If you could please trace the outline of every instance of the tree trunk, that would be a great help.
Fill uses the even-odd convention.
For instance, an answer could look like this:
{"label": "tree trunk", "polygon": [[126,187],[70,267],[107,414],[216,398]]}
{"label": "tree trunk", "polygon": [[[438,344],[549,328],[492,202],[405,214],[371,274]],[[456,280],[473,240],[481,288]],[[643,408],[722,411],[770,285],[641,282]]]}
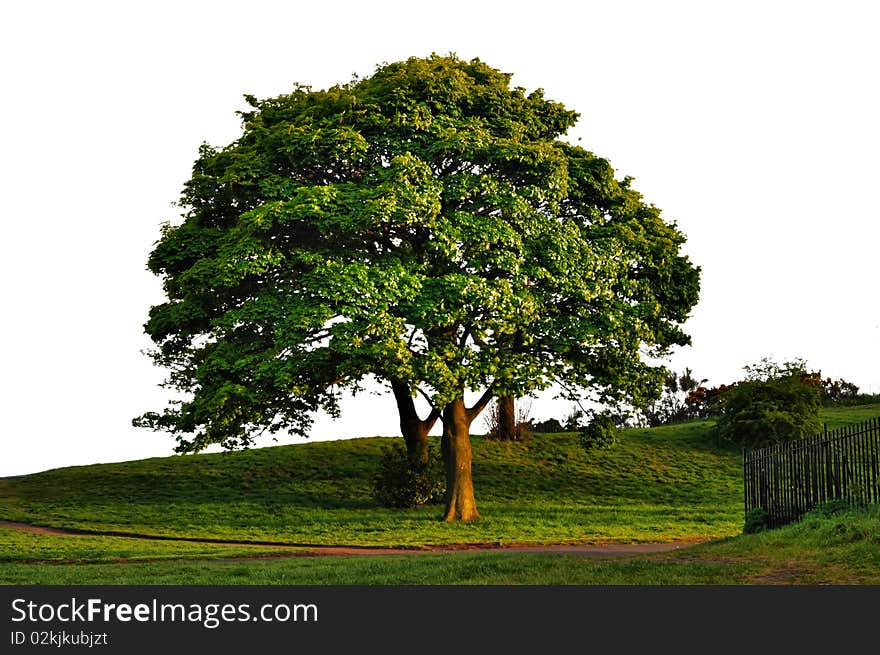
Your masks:
{"label": "tree trunk", "polygon": [[472,454],[469,431],[473,416],[472,411],[467,410],[461,397],[452,401],[443,411],[443,420],[444,426],[441,445],[446,471],[446,503],[444,515],[444,521],[453,521],[457,520],[468,521],[479,518],[475,501],[471,469],[472,465]]}
{"label": "tree trunk", "polygon": [[405,422],[401,419],[401,431],[410,460],[414,463],[425,464],[428,462],[428,442],[427,438],[429,430],[421,421],[415,422]]}
{"label": "tree trunk", "polygon": [[517,431],[515,409],[515,402],[513,396],[502,396],[497,399],[498,405],[498,439],[512,441],[517,440]]}
{"label": "tree trunk", "polygon": [[439,412],[432,411],[426,420],[420,419],[416,410],[414,400],[408,384],[402,381],[392,379],[391,386],[397,403],[400,420],[400,426],[409,458],[413,463],[428,464],[428,443],[427,436],[439,416]]}

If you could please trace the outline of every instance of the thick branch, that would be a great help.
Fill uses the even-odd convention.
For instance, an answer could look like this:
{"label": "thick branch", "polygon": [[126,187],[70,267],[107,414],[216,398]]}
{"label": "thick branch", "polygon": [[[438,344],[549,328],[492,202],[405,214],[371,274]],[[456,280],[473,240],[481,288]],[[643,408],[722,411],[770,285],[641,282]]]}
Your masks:
{"label": "thick branch", "polygon": [[432,428],[436,421],[441,415],[441,410],[434,405],[429,395],[417,385],[416,389],[426,400],[431,408],[431,410],[427,418],[422,421],[428,431]]}
{"label": "thick branch", "polygon": [[417,422],[424,426],[426,431],[430,431],[440,415],[440,411],[431,403],[430,399],[424,391],[417,387],[415,389],[426,398],[431,406],[431,410],[427,418],[423,420],[418,415],[410,388],[408,383],[402,380],[394,379],[390,381],[395,398],[400,412],[401,418],[405,421]]}
{"label": "thick branch", "polygon": [[460,349],[462,349],[466,346],[468,338],[471,336],[471,326],[466,326],[460,339],[458,344]]}
{"label": "thick branch", "polygon": [[437,407],[433,407],[427,418],[422,423],[426,425],[426,429],[429,431],[432,429],[437,420],[441,416],[441,412]]}
{"label": "thick branch", "polygon": [[472,422],[480,413],[492,399],[494,394],[490,386],[484,393],[476,403],[470,408],[466,410],[468,420]]}

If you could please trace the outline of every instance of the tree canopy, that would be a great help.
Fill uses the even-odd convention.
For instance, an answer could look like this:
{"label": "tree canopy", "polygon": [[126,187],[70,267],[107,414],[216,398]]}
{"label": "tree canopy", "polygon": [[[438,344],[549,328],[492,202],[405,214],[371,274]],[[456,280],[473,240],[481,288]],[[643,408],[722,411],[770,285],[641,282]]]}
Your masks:
{"label": "tree canopy", "polygon": [[[320,91],[297,85],[287,94],[263,100],[247,95],[240,138],[222,148],[203,145],[181,196],[182,221],[165,224],[148,262],[150,270],[162,277],[167,300],[151,309],[145,329],[157,345],[152,357],[171,371],[167,384],[185,395],[161,412],[142,415],[136,424],[174,432],[180,452],[197,451],[209,445],[246,446],[265,431],[307,435],[315,410],[338,414],[340,394],[360,389],[371,376],[392,387],[403,433],[414,456],[424,457],[427,433],[438,419],[443,423],[442,448],[447,470],[447,519],[477,517],[470,476],[469,425],[493,396],[519,396],[557,384],[571,394],[640,402],[657,394],[664,370],[646,362],[690,341],[680,327],[698,298],[699,270],[680,252],[685,236],[632,188],[630,178],[617,179],[610,162],[562,138],[579,116],[543,94],[510,86],[511,77],[479,61],[437,55],[378,66],[373,75]],[[431,404],[428,417],[418,416],[413,399],[420,394]],[[464,392],[482,394],[472,408],[464,405]]]}

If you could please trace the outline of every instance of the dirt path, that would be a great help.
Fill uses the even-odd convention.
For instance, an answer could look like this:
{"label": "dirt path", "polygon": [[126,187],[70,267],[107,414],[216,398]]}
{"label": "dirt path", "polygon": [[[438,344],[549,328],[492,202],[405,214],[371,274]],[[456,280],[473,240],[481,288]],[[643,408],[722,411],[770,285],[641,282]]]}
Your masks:
{"label": "dirt path", "polygon": [[[219,545],[286,549],[286,553],[279,552],[279,556],[340,556],[414,554],[472,551],[510,551],[528,553],[551,553],[574,554],[592,557],[609,557],[676,550],[696,545],[697,541],[679,542],[627,544],[623,543],[542,545],[538,544],[454,544],[430,546],[422,548],[340,546],[250,541],[221,540],[185,537],[174,537],[114,532],[91,532],[41,526],[4,520],[0,520],[0,527],[43,535],[93,537],[109,537],[161,541],[180,541]],[[261,553],[257,557],[264,558],[274,556]],[[294,553],[290,549],[302,549]]]}

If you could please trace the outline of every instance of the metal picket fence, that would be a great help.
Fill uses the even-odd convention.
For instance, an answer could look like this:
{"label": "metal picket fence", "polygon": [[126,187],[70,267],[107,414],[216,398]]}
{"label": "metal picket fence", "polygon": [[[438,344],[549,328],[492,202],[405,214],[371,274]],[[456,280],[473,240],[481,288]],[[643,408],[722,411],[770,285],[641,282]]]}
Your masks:
{"label": "metal picket fence", "polygon": [[776,527],[799,520],[810,509],[835,499],[864,504],[880,502],[880,417],[862,423],[824,432],[809,438],[791,441],[743,453],[743,466],[746,514],[757,509],[764,510],[768,527]]}

